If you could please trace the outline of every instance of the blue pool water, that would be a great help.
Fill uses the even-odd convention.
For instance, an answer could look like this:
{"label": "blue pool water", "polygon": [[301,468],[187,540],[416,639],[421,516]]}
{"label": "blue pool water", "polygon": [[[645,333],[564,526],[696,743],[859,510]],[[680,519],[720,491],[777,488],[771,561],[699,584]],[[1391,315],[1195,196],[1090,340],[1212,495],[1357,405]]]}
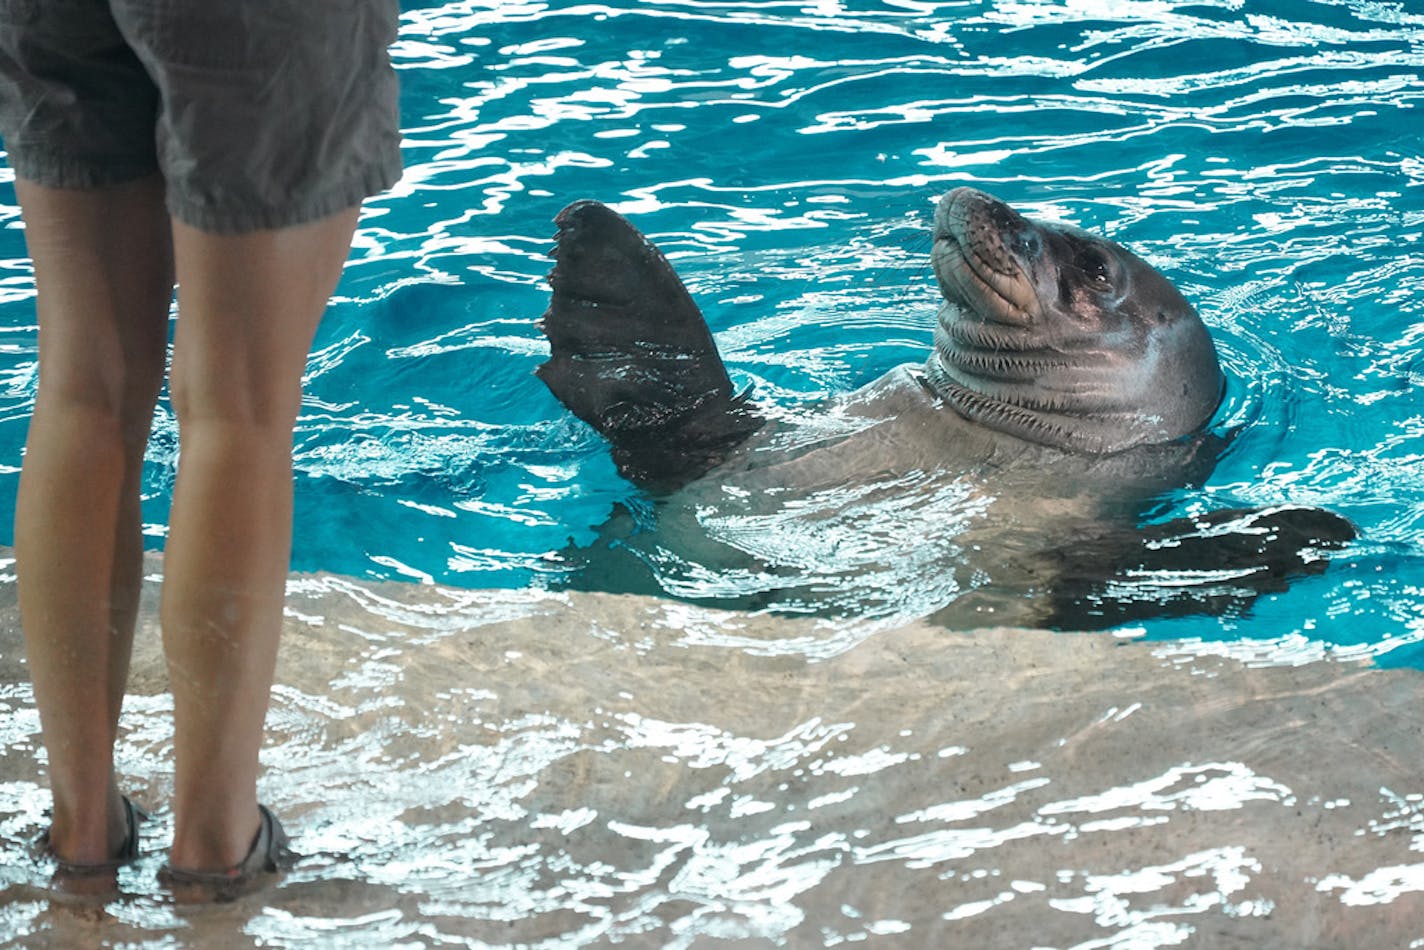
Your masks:
{"label": "blue pool water", "polygon": [[[1264,638],[1310,651],[1325,646],[1424,667],[1424,396],[1424,79],[1424,14],[1411,4],[1337,0],[1310,2],[1018,2],[613,0],[607,3],[478,2],[406,3],[396,57],[403,83],[405,180],[367,206],[349,266],[316,344],[297,441],[296,569],[477,587],[558,586],[565,578],[559,551],[591,540],[613,505],[635,495],[614,471],[602,442],[561,408],[532,374],[547,352],[534,322],[544,308],[552,216],[571,199],[596,196],[630,216],[671,255],[715,331],[735,380],[788,412],[854,389],[899,363],[923,359],[938,298],[928,264],[931,202],[949,187],[972,183],[1035,215],[1070,221],[1128,244],[1168,274],[1198,306],[1221,346],[1231,387],[1217,425],[1245,427],[1206,485],[1167,499],[1162,514],[1284,502],[1325,506],[1354,520],[1363,539],[1324,574],[1258,603],[1247,618],[1195,618],[1148,623],[1150,637]],[[9,542],[10,511],[35,381],[32,289],[9,174],[0,168],[0,542]],[[150,546],[160,547],[176,459],[176,426],[161,408],[144,483]]]}

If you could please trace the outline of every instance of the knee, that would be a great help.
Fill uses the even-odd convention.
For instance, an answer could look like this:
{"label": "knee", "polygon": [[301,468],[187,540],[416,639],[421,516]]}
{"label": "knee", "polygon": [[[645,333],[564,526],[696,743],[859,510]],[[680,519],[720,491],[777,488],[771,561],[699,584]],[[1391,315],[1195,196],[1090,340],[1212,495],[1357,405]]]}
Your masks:
{"label": "knee", "polygon": [[42,420],[58,416],[74,420],[82,420],[89,429],[121,438],[125,444],[141,451],[146,444],[162,379],[161,364],[157,372],[140,377],[127,372],[123,360],[118,359],[95,365],[72,365],[61,361],[48,363],[42,367],[36,398],[35,414]]}
{"label": "knee", "polygon": [[209,354],[197,359],[190,354],[183,358],[175,355],[170,373],[169,386],[171,402],[181,430],[212,424],[258,430],[291,431],[300,407],[301,393],[300,376],[289,380],[275,380],[261,368],[244,366],[239,357]]}
{"label": "knee", "polygon": [[41,364],[36,396],[37,408],[52,408],[67,411],[77,411],[96,416],[108,416],[117,420],[123,412],[125,386],[122,360],[100,360],[90,364],[50,359]]}

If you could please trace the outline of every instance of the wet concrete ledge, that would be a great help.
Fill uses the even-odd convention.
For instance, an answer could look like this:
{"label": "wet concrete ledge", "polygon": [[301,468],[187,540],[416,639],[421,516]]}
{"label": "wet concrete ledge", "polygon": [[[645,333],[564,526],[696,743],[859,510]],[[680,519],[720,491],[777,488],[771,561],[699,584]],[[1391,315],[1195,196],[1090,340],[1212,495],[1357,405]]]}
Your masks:
{"label": "wet concrete ledge", "polygon": [[[853,624],[720,613],[664,601],[590,594],[459,590],[320,575],[293,577],[265,760],[264,796],[285,816],[308,859],[276,890],[196,923],[166,911],[146,865],[134,874],[135,900],[92,919],[46,905],[42,876],[16,847],[42,828],[43,782],[11,582],[0,583],[0,693],[6,725],[0,755],[0,820],[5,846],[0,940],[35,947],[62,940],[203,941],[256,928],[278,946],[333,926],[352,939],[428,934],[494,943],[678,945],[879,943],[958,946],[1424,946],[1424,674],[1329,658],[1276,666],[1183,643],[1153,644],[1019,629],[954,633],[918,624],[871,630]],[[144,845],[160,862],[171,776],[166,684],[149,591],[120,742],[120,783],[160,809]]]}

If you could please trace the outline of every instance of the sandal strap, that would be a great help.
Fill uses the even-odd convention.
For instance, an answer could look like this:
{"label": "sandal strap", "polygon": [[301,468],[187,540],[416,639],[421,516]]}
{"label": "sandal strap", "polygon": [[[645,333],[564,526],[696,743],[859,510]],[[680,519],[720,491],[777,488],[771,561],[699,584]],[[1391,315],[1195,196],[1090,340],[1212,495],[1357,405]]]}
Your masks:
{"label": "sandal strap", "polygon": [[265,805],[259,805],[260,825],[247,855],[234,867],[217,871],[189,870],[166,864],[157,872],[160,883],[169,888],[199,893],[186,895],[216,902],[230,901],[259,887],[264,875],[285,871],[294,864],[297,856],[290,850],[288,838],[279,820]]}

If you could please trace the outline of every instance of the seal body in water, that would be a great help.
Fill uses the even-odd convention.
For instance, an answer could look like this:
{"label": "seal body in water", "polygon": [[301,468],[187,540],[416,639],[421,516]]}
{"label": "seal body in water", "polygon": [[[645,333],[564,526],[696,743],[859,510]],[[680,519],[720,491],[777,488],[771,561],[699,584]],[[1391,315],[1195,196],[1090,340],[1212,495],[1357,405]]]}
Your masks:
{"label": "seal body in water", "polygon": [[1124,247],[1079,229],[1029,220],[990,195],[962,187],[943,196],[936,209],[932,261],[943,299],[927,361],[902,367],[808,416],[780,420],[733,387],[703,317],[665,257],[622,216],[593,201],[576,202],[558,215],[551,303],[541,322],[552,356],[537,372],[560,402],[608,439],[621,474],[646,491],[646,499],[618,509],[593,546],[576,553],[579,586],[672,594],[714,604],[866,616],[928,616],[962,627],[987,622],[1097,627],[1147,614],[1222,608],[1281,587],[1290,575],[1322,569],[1319,552],[1354,536],[1345,520],[1315,509],[1232,510],[1166,524],[1138,524],[1153,498],[1209,475],[1225,440],[1205,430],[1225,387],[1212,340],[1195,310],[1165,277]]}

